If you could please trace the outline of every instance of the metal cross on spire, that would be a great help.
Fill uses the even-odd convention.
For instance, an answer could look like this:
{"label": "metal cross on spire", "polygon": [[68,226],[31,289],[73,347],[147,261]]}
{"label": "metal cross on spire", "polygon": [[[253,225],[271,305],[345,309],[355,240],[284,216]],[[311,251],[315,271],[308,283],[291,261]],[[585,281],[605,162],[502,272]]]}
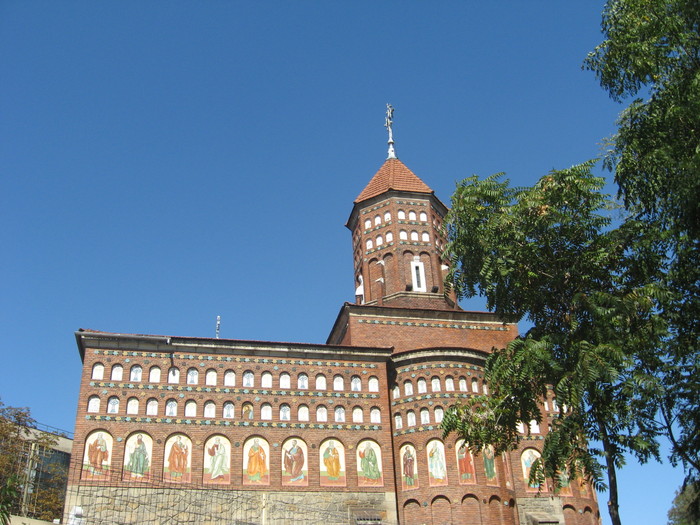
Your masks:
{"label": "metal cross on spire", "polygon": [[386,108],[385,126],[388,131],[388,159],[397,158],[395,153],[392,127],[393,123],[393,117],[394,109],[392,105],[387,103]]}

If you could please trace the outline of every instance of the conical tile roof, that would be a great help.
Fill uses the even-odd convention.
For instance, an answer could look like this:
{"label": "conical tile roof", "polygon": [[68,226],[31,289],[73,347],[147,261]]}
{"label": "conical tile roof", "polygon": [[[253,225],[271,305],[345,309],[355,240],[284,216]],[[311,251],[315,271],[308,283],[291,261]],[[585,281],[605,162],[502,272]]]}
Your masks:
{"label": "conical tile roof", "polygon": [[433,194],[433,190],[428,186],[416,175],[397,158],[388,158],[354,202],[359,203],[391,190]]}

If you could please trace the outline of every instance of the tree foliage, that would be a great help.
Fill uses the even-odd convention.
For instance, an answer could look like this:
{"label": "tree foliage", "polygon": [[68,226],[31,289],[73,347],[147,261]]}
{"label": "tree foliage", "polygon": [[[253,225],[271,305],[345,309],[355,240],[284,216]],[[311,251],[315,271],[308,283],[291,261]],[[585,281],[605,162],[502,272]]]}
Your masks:
{"label": "tree foliage", "polygon": [[632,100],[619,119],[617,132],[611,139],[606,164],[613,172],[626,208],[645,226],[645,239],[658,239],[657,251],[662,260],[658,267],[668,294],[663,304],[663,315],[669,326],[670,336],[662,349],[666,364],[662,375],[667,389],[661,412],[673,445],[673,461],[682,461],[691,480],[698,480],[700,469],[700,435],[697,430],[700,422],[700,359],[699,355],[700,313],[700,5],[696,0],[611,0],[606,5],[602,26],[605,39],[587,58],[585,66],[595,72],[602,86],[616,101]]}
{"label": "tree foliage", "polygon": [[33,488],[36,503],[30,513],[22,504],[22,493],[28,483],[33,483],[30,465],[46,459],[45,455],[57,442],[53,435],[36,430],[36,421],[31,417],[29,409],[6,406],[0,400],[0,525],[5,514],[28,515],[42,519],[53,519],[62,516],[63,503],[66,475],[65,468],[53,466],[53,478],[50,482]]}
{"label": "tree foliage", "polygon": [[[474,398],[449,411],[442,426],[446,434],[455,430],[476,451],[491,443],[499,452],[511,449],[518,443],[517,423],[542,420],[541,404],[551,387],[562,410],[545,437],[542,458],[532,470],[532,481],[555,480],[567,469],[570,476],[584,476],[601,488],[606,477],[610,492],[612,523],[618,524],[616,470],[624,463],[623,452],[630,451],[643,461],[658,454],[654,416],[660,386],[653,372],[659,365],[655,350],[666,329],[655,310],[662,293],[646,271],[656,265],[644,263],[630,251],[644,231],[634,219],[612,229],[610,213],[614,203],[601,191],[605,180],[592,174],[592,162],[544,175],[532,188],[512,188],[497,175],[481,180],[473,176],[457,186],[447,223],[449,240],[446,251],[452,262],[449,278],[460,297],[484,294],[489,308],[503,317],[518,320],[526,318],[535,326],[524,336],[490,355],[485,368],[492,395]],[[591,443],[602,443],[598,450]]]}
{"label": "tree foliage", "polygon": [[673,502],[673,507],[668,511],[669,525],[700,525],[700,509],[697,503],[700,498],[698,494],[700,491],[700,484],[696,482],[686,484],[677,492]]}

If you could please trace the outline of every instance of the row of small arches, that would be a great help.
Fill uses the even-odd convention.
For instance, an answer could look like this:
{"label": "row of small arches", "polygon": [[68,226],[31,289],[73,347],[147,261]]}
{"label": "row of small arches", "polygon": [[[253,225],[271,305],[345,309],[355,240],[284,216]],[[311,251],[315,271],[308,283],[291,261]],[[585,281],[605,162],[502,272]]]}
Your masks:
{"label": "row of small arches", "polygon": [[[410,233],[404,230],[399,230],[399,240],[408,240],[415,241],[430,242],[430,236],[428,232],[423,232],[419,235],[418,231],[411,231]],[[394,238],[392,232],[386,232],[386,238],[379,234],[375,239],[366,239],[366,249],[373,249],[375,245],[378,247],[382,246],[386,240],[387,243],[393,242]]]}
{"label": "row of small arches", "polygon": [[[407,380],[403,382],[403,391],[405,396],[412,396],[415,394],[421,394],[428,393],[428,380],[425,378],[419,378],[416,382],[416,388],[411,380]],[[488,396],[488,384],[483,380],[480,392],[478,378],[471,378],[471,393],[482,393]],[[439,376],[433,376],[430,380],[430,388],[431,392],[441,392],[443,384]],[[455,391],[455,379],[451,376],[446,376],[444,382],[444,391]],[[461,377],[456,381],[460,392],[466,392],[470,391],[467,379],[466,377]],[[392,392],[392,397],[397,400],[401,395],[401,389],[398,385],[394,385]]]}
{"label": "row of small arches", "polygon": [[[186,373],[186,385],[198,385],[200,380],[200,371],[194,367],[190,367]],[[209,368],[204,375],[204,386],[218,386],[218,371]],[[133,365],[129,371],[129,382],[141,382],[143,377],[143,368],[139,365]],[[247,370],[242,373],[242,386],[252,388],[256,387],[256,379],[253,371]],[[92,368],[91,379],[96,380],[105,380],[105,365],[101,363],[95,363]],[[111,367],[110,381],[124,381],[124,369],[122,365],[118,364]],[[273,374],[269,372],[262,372],[258,383],[261,388],[273,388]],[[236,372],[228,370],[223,373],[223,387],[236,387]],[[284,372],[279,375],[278,385],[280,389],[291,389],[292,377],[289,373]],[[167,374],[167,383],[172,384],[180,384],[180,370],[176,367],[171,367]],[[154,366],[149,369],[148,382],[153,383],[161,383],[161,367]],[[332,380],[332,387],[334,391],[345,391],[346,379],[337,373]],[[302,390],[309,389],[309,376],[304,373],[299,373],[296,379],[296,388]],[[350,391],[359,392],[363,390],[362,377],[355,375],[350,378]],[[317,374],[314,379],[315,390],[327,390],[327,377],[322,374]],[[369,392],[379,392],[379,379],[375,376],[369,376],[366,387]]]}
{"label": "row of small arches", "polygon": [[[405,210],[398,210],[397,214],[398,220],[406,220],[415,221],[428,222],[428,216],[426,212],[422,211],[418,213],[410,209],[407,214]],[[391,213],[387,211],[382,215],[377,214],[373,219],[367,218],[364,223],[365,230],[370,230],[373,226],[379,226],[382,222],[382,218],[384,223],[391,221]]]}
{"label": "row of small arches", "polygon": [[[229,401],[223,403],[219,414],[215,401],[206,401],[201,412],[198,403],[194,400],[189,400],[184,403],[184,412],[181,404],[175,399],[168,399],[164,406],[164,412],[160,413],[160,402],[155,398],[151,398],[146,401],[145,410],[145,416],[185,417],[190,418],[202,417],[208,419],[220,418],[225,419],[236,419],[236,405]],[[311,412],[307,404],[297,406],[295,415],[290,404],[283,403],[276,410],[277,414],[273,414],[273,406],[269,403],[262,403],[257,412],[258,418],[253,403],[247,402],[241,405],[241,412],[239,418],[245,420],[268,420],[291,421],[296,414],[296,421],[306,422],[310,420]],[[315,422],[328,422],[329,418],[336,423],[343,423],[351,421],[355,423],[366,423],[366,411],[363,407],[355,406],[351,410],[341,405],[336,405],[330,409],[324,405],[318,405],[315,409]],[[131,396],[127,400],[124,412],[127,416],[132,415],[136,416],[141,415],[141,404],[139,399]],[[122,410],[120,397],[112,396],[107,399],[106,414],[111,415],[120,415]],[[101,397],[94,395],[88,398],[87,413],[101,413]],[[381,411],[379,407],[370,407],[369,412],[369,423],[381,424]]]}
{"label": "row of small arches", "polygon": [[[417,425],[420,420],[420,425],[431,424],[430,410],[427,408],[422,408],[418,413],[419,417],[418,421],[415,410],[408,410],[406,413],[406,427],[413,427]],[[439,406],[433,409],[433,424],[439,424],[442,422],[444,415],[444,409]],[[394,414],[394,426],[396,430],[402,429],[404,420],[402,414],[398,412]]]}

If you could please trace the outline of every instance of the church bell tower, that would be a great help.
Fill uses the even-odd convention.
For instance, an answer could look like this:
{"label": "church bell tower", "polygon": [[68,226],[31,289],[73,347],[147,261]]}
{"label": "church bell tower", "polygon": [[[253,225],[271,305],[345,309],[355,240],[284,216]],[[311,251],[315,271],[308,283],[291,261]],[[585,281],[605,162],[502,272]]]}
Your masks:
{"label": "church bell tower", "polygon": [[441,255],[445,243],[441,227],[448,209],[435,195],[433,191],[396,156],[393,137],[393,108],[388,104],[385,125],[389,134],[387,159],[355,200],[352,212],[346,225],[352,233],[356,290],[355,296],[357,304],[439,308],[456,308],[455,295],[444,293],[444,279],[447,266]]}

